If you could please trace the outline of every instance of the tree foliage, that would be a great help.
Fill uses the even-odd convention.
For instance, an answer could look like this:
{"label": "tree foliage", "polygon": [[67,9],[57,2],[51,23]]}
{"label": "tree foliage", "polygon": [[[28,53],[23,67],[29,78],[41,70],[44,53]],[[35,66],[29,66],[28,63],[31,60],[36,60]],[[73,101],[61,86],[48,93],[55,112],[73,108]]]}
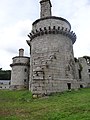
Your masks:
{"label": "tree foliage", "polygon": [[2,70],[1,68],[0,73],[0,80],[10,80],[11,78],[11,70]]}

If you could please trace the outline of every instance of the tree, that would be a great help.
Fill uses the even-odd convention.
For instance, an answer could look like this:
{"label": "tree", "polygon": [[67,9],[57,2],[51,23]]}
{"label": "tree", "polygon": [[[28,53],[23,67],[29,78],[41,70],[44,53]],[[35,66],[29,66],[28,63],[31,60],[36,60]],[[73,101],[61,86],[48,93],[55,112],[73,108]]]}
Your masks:
{"label": "tree", "polygon": [[2,70],[1,68],[0,73],[0,80],[10,80],[11,78],[11,70]]}
{"label": "tree", "polygon": [[0,72],[2,69],[3,68],[0,68]]}

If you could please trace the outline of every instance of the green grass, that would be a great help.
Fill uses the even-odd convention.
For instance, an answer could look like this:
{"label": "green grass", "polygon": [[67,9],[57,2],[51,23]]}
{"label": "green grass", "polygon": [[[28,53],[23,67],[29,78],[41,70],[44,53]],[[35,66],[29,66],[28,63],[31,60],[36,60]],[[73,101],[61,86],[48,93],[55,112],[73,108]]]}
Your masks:
{"label": "green grass", "polygon": [[54,95],[47,97],[49,98],[32,99],[32,94],[28,91],[8,91],[0,90],[0,120],[90,120],[90,88],[86,88],[88,89],[81,89],[77,91],[68,92],[53,94]]}

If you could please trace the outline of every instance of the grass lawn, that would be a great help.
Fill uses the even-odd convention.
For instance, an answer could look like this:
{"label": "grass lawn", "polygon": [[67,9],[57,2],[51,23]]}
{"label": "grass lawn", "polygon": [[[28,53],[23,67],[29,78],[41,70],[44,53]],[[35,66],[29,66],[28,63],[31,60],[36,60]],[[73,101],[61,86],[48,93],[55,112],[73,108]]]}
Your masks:
{"label": "grass lawn", "polygon": [[90,88],[86,88],[88,89],[81,89],[77,91],[68,92],[60,93],[55,94],[46,98],[32,99],[31,94],[29,91],[8,91],[0,90],[0,120],[90,120]]}

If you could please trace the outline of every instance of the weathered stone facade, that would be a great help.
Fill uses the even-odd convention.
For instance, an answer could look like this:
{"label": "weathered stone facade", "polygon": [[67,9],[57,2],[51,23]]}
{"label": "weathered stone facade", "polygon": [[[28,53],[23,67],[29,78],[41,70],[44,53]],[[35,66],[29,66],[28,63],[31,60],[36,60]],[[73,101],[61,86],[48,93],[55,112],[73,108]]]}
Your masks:
{"label": "weathered stone facade", "polygon": [[41,18],[48,17],[46,16],[51,16],[51,8],[52,6],[50,0],[42,0],[40,1],[41,7],[41,13],[40,14]]}
{"label": "weathered stone facade", "polygon": [[77,69],[77,73],[79,74],[77,74],[80,85],[80,87],[90,87],[90,57],[89,56],[86,56],[78,58],[77,62],[75,63],[80,67],[78,68],[80,69],[76,68]]}
{"label": "weathered stone facade", "polygon": [[[52,93],[59,92],[72,89],[77,89],[81,87],[85,87],[90,86],[90,76],[89,71],[90,73],[90,68],[89,64],[86,63],[87,59],[83,58],[79,58],[78,60],[74,58],[73,49],[73,44],[74,44],[76,40],[76,36],[74,32],[72,31],[71,30],[71,26],[69,22],[65,19],[60,17],[52,16],[51,9],[51,5],[52,7],[50,0],[41,0],[40,3],[41,7],[41,11],[40,14],[41,18],[36,20],[32,25],[32,30],[29,34],[28,36],[30,40],[27,40],[27,42],[30,47],[30,58],[28,57],[23,56],[23,49],[20,49],[19,54],[19,56],[13,58],[13,62],[11,65],[12,69],[11,82],[11,88],[18,89],[29,88],[29,90],[31,90],[33,94],[48,95]],[[88,73],[85,72],[88,71]]]}
{"label": "weathered stone facade", "polygon": [[41,18],[35,21],[32,25],[32,30],[30,34],[28,35],[30,39],[30,41],[27,41],[31,48],[30,51],[31,49],[30,70],[30,88],[29,88],[33,93],[34,94],[49,94],[53,92],[59,92],[73,88],[78,88],[78,84],[76,79],[75,70],[75,64],[73,52],[73,45],[76,40],[76,35],[71,30],[71,26],[69,22],[66,19],[58,17],[52,16],[51,15],[51,4],[50,0],[43,0],[39,3],[44,3],[42,4],[41,5]]}
{"label": "weathered stone facade", "polygon": [[23,56],[23,54],[24,50],[22,49],[20,49],[19,52],[19,56],[17,56],[13,58],[13,62],[10,66],[12,67],[11,78],[11,89],[27,89],[29,86],[29,64],[30,58],[28,57]]}

